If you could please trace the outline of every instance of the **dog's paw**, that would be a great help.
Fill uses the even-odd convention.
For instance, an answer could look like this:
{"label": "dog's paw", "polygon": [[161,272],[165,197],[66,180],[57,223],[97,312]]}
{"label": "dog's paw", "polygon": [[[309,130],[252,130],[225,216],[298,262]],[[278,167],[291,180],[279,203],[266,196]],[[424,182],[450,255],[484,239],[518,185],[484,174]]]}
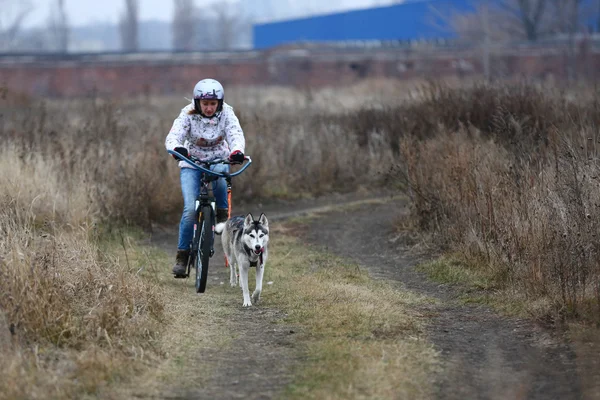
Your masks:
{"label": "dog's paw", "polygon": [[243,307],[248,307],[252,306],[252,304],[249,300],[247,301],[245,300],[243,304]]}
{"label": "dog's paw", "polygon": [[226,225],[225,221],[220,223],[216,224],[214,230],[217,235],[221,235]]}
{"label": "dog's paw", "polygon": [[237,286],[237,282],[235,281],[230,281],[230,286],[233,288]]}
{"label": "dog's paw", "polygon": [[260,291],[255,291],[252,295],[252,301],[255,305],[256,304],[259,302],[261,293]]}

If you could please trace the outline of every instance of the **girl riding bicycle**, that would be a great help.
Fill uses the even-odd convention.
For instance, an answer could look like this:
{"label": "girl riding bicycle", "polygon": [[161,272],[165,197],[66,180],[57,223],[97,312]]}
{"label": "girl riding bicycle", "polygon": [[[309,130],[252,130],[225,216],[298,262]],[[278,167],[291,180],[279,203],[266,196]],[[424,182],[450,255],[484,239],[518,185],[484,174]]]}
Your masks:
{"label": "girl riding bicycle", "polygon": [[[166,149],[175,151],[186,157],[193,156],[202,161],[209,161],[228,158],[231,162],[244,162],[245,138],[240,123],[231,106],[224,102],[224,90],[222,85],[214,79],[205,79],[198,82],[194,89],[194,99],[192,103],[182,109],[180,114],[175,120],[165,142]],[[185,275],[189,254],[189,245],[192,238],[195,215],[195,202],[200,192],[200,181],[202,172],[191,167],[184,162],[179,161],[180,177],[184,206],[179,228],[178,248],[173,273],[177,276]],[[227,185],[224,178],[220,178],[214,182],[212,187],[216,202],[216,211],[217,223],[226,221],[228,217]],[[229,166],[225,164],[209,166],[214,172],[229,172]]]}

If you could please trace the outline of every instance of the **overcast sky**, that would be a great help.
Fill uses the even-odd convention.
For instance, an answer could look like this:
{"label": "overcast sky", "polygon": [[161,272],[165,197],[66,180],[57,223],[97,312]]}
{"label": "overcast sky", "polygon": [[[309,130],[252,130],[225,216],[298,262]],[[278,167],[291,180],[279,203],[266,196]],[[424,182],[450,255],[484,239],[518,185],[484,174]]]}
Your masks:
{"label": "overcast sky", "polygon": [[[94,22],[116,22],[124,10],[125,0],[64,0],[70,24],[74,26],[85,25]],[[153,19],[168,21],[172,20],[173,0],[139,0],[141,21]],[[34,26],[47,23],[51,5],[56,5],[57,0],[30,0],[33,5],[26,21],[26,26]],[[341,0],[329,1],[329,9],[335,3],[335,9],[363,7],[377,4],[381,5],[393,2],[392,0]],[[198,8],[214,6],[215,3],[220,4],[229,0],[194,0]],[[292,4],[297,8],[298,4],[302,4],[303,0],[280,0],[276,2]],[[256,0],[241,0],[248,3],[261,2]],[[323,7],[328,7],[327,1],[320,1]]]}
{"label": "overcast sky", "polygon": [[[92,22],[116,22],[125,9],[125,0],[65,0],[65,6],[69,20],[75,26],[88,24]],[[173,0],[139,0],[140,11],[140,19],[145,20],[151,19],[168,20],[172,19]],[[36,5],[28,17],[27,22],[29,26],[41,24],[45,24],[48,19],[50,11],[50,7],[56,5],[56,0],[32,0]],[[215,0],[201,0],[205,3],[211,3]]]}

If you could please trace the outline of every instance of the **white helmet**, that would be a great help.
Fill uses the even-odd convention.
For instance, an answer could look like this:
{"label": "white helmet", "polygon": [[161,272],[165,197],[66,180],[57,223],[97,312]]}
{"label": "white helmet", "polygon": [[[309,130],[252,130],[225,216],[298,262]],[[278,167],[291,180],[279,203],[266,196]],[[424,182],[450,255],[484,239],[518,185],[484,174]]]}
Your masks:
{"label": "white helmet", "polygon": [[218,115],[222,111],[224,98],[224,89],[222,85],[217,80],[211,79],[203,79],[195,85],[193,94],[194,96],[194,104],[196,111],[200,113],[204,117],[208,117],[202,113],[201,108],[199,102],[201,100],[218,100],[219,103],[217,108],[217,112],[208,118],[211,118]]}
{"label": "white helmet", "polygon": [[194,99],[197,100],[213,99],[218,100],[223,100],[224,96],[224,90],[222,85],[217,81],[213,79],[205,79],[200,81],[195,85],[194,90]]}

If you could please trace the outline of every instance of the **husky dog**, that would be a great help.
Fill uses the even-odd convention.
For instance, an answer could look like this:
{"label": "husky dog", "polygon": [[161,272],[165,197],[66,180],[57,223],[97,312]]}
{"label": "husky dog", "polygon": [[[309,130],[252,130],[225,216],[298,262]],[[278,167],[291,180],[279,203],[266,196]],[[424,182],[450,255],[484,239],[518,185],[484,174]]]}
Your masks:
{"label": "husky dog", "polygon": [[[256,221],[250,213],[245,218],[241,216],[233,217],[225,222],[216,225],[215,232],[222,235],[221,239],[225,255],[230,265],[230,283],[232,287],[237,286],[238,280],[235,269],[239,269],[240,283],[243,293],[243,306],[247,307],[257,303],[260,299],[264,269],[268,256],[267,248],[269,237],[268,219],[264,213]],[[256,286],[251,299],[249,294],[248,277],[250,267],[256,267]]]}

